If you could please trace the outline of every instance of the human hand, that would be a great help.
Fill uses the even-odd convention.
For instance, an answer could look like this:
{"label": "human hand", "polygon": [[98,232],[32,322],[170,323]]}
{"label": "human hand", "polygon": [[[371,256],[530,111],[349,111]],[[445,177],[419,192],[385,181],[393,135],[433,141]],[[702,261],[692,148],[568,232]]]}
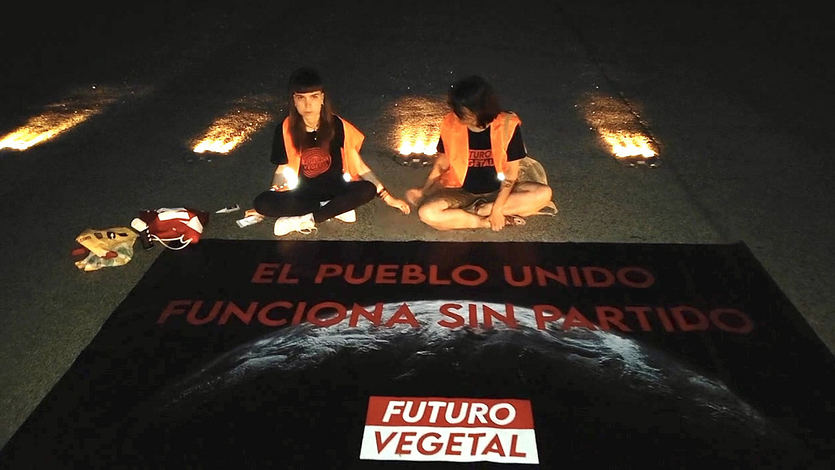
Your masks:
{"label": "human hand", "polygon": [[407,201],[414,206],[418,206],[420,202],[423,197],[423,190],[420,188],[413,188],[406,191],[405,196]]}
{"label": "human hand", "polygon": [[500,231],[504,228],[505,224],[505,219],[504,215],[501,210],[496,210],[495,207],[488,217],[490,224],[491,230],[496,231]]}
{"label": "human hand", "polygon": [[391,196],[384,201],[390,206],[400,210],[404,214],[408,215],[411,209],[408,203],[400,199]]}

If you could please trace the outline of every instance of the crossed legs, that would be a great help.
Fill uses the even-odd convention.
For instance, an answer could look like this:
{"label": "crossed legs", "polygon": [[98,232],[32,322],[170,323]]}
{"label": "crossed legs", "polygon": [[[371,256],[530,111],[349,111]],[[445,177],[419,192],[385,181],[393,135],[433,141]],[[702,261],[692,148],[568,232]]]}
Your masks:
{"label": "crossed legs", "polygon": [[[418,214],[421,221],[438,230],[444,230],[482,228],[490,228],[490,223],[487,217],[492,210],[493,202],[489,201],[474,208],[472,212],[464,209],[459,198],[449,197],[442,191],[438,194],[430,197],[418,208]],[[551,198],[552,192],[549,186],[531,182],[522,182],[515,185],[503,208],[504,214],[524,217],[534,214],[547,205]]]}
{"label": "crossed legs", "polygon": [[[287,191],[283,192],[269,191],[263,192],[256,197],[253,204],[256,211],[266,216],[277,217],[295,216],[312,213],[315,221],[318,223],[360,206],[372,200],[376,194],[376,188],[373,183],[366,181],[347,182],[343,188],[330,188],[326,191]],[[321,206],[319,201],[330,200],[326,205]]]}

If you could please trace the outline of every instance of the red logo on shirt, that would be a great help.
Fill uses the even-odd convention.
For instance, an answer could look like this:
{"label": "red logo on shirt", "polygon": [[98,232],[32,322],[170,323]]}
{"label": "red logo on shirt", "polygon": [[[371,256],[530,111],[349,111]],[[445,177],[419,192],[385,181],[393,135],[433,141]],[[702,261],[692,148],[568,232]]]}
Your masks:
{"label": "red logo on shirt", "polygon": [[314,178],[324,173],[330,168],[332,160],[329,152],[319,147],[314,147],[303,150],[301,157],[301,166],[303,175],[308,178]]}
{"label": "red logo on shirt", "polygon": [[475,167],[494,167],[494,164],[491,149],[483,150],[473,150],[471,149],[469,153],[469,159],[468,166],[472,168]]}

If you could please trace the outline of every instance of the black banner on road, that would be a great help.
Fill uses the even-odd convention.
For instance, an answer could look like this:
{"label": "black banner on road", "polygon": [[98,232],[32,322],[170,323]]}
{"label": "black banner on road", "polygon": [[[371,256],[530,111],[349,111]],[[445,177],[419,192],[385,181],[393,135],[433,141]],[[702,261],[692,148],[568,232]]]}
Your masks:
{"label": "black banner on road", "polygon": [[723,463],[739,468],[824,468],[831,460],[835,360],[744,245],[657,245],[653,244],[261,241],[206,240],[183,251],[165,251],[0,454],[0,467],[285,468],[438,468],[467,466],[541,468],[698,468]]}

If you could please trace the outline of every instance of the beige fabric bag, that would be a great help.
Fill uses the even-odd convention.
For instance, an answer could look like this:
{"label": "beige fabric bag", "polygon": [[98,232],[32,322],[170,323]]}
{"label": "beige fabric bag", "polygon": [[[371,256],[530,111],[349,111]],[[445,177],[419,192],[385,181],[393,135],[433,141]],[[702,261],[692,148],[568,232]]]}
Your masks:
{"label": "beige fabric bag", "polygon": [[[546,172],[541,164],[529,155],[520,160],[520,166],[518,182],[533,182],[548,185]],[[550,200],[536,215],[554,215],[558,213],[558,209],[554,201]]]}
{"label": "beige fabric bag", "polygon": [[76,267],[84,271],[92,271],[107,267],[120,266],[126,264],[133,258],[133,246],[137,236],[136,232],[128,227],[113,227],[104,230],[88,229],[84,230],[76,237],[76,241],[89,251],[85,258],[75,262]]}

